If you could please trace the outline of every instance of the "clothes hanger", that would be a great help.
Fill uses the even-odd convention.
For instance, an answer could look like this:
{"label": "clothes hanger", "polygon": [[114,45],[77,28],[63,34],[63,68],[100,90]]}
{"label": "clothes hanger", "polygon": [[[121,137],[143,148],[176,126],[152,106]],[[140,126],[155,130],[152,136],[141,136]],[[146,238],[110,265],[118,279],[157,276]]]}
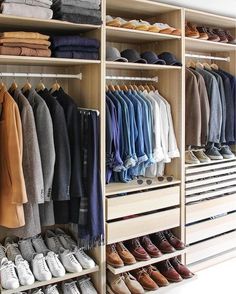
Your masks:
{"label": "clothes hanger", "polygon": [[119,85],[114,85],[115,90],[121,91],[121,89]]}
{"label": "clothes hanger", "polygon": [[115,89],[114,85],[110,84],[109,86],[108,84],[108,89],[113,92],[117,90]]}
{"label": "clothes hanger", "polygon": [[156,91],[156,89],[152,84],[149,86],[152,91]]}
{"label": "clothes hanger", "polygon": [[123,84],[120,86],[121,90],[128,91],[129,90],[127,86],[128,85],[125,85],[124,81]]}
{"label": "clothes hanger", "polygon": [[0,87],[0,91],[4,86],[5,88],[5,83],[4,83],[2,75],[1,76]]}
{"label": "clothes hanger", "polygon": [[190,68],[194,68],[195,69],[196,68],[196,64],[193,60],[189,60],[187,63],[187,67]]}
{"label": "clothes hanger", "polygon": [[144,87],[149,93],[151,90],[149,86],[148,85],[147,83]]}
{"label": "clothes hanger", "polygon": [[212,70],[211,66],[207,63],[205,61],[203,64],[204,68],[208,70]]}
{"label": "clothes hanger", "polygon": [[145,91],[145,87],[144,89],[143,85],[139,85],[138,88],[140,91]]}
{"label": "clothes hanger", "polygon": [[139,89],[137,85],[135,83],[133,86],[134,90],[139,91]]}
{"label": "clothes hanger", "polygon": [[57,80],[58,79],[56,79],[54,84],[52,85],[50,93],[53,93],[59,90],[61,87]]}
{"label": "clothes hanger", "polygon": [[219,66],[217,64],[213,63],[212,62],[211,67],[212,69],[219,70]]}
{"label": "clothes hanger", "polygon": [[18,87],[17,83],[16,82],[15,78],[14,76],[13,81],[9,89],[9,92],[14,92]]}
{"label": "clothes hanger", "polygon": [[28,77],[27,76],[27,81],[25,85],[23,86],[22,91],[24,93],[28,91],[32,88],[32,85],[31,85]]}
{"label": "clothes hanger", "polygon": [[135,90],[132,84],[131,83],[126,87],[131,90]]}
{"label": "clothes hanger", "polygon": [[197,61],[196,64],[196,68],[204,69],[204,66],[201,62]]}
{"label": "clothes hanger", "polygon": [[36,87],[36,92],[42,91],[46,88],[43,82],[43,80],[42,76],[39,83]]}
{"label": "clothes hanger", "polygon": [[109,90],[108,85],[106,83],[105,90],[107,93]]}

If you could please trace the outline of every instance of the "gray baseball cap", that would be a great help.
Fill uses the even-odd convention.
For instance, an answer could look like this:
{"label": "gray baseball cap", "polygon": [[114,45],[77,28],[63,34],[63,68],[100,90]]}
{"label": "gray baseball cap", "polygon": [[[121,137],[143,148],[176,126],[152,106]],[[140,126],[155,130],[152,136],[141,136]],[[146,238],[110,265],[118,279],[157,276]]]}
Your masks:
{"label": "gray baseball cap", "polygon": [[109,61],[125,62],[129,62],[128,61],[126,58],[122,57],[121,56],[121,55],[118,49],[114,47],[106,47],[106,60]]}
{"label": "gray baseball cap", "polygon": [[135,50],[133,49],[127,49],[121,52],[121,56],[125,58],[130,62],[135,63],[147,63],[147,61],[145,59],[141,58],[140,54]]}

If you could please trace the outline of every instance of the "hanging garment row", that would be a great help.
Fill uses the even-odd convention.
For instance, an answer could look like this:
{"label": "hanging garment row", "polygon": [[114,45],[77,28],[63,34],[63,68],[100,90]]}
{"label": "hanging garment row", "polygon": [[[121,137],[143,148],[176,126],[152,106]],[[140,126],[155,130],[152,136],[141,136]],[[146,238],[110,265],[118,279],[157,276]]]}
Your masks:
{"label": "hanging garment row", "polygon": [[75,224],[78,237],[85,246],[92,246],[103,240],[102,199],[99,166],[99,118],[96,111],[78,109],[74,101],[60,86],[56,81],[51,90],[46,89],[42,82],[34,90],[28,81],[21,90],[14,81],[9,90],[2,82],[0,92],[1,119],[0,146],[0,217],[1,233],[7,232],[22,238],[31,237],[41,232],[41,226],[47,226],[57,224]]}
{"label": "hanging garment row", "polygon": [[235,144],[236,134],[236,116],[235,118],[236,111],[235,107],[236,97],[236,77],[221,69],[215,64],[189,62],[188,66],[186,69],[186,146],[205,147],[205,157],[202,151],[195,151],[195,154],[190,151],[187,152],[187,159],[188,163],[199,163],[199,160],[203,162],[225,158],[229,159],[235,157],[231,151],[229,145]]}
{"label": "hanging garment row", "polygon": [[120,86],[116,85],[109,85],[106,94],[106,182],[127,182],[139,176],[154,177],[164,174],[165,164],[171,162],[171,159],[180,156],[176,141],[173,124],[170,104],[158,91],[153,85],[148,86],[124,85]]}

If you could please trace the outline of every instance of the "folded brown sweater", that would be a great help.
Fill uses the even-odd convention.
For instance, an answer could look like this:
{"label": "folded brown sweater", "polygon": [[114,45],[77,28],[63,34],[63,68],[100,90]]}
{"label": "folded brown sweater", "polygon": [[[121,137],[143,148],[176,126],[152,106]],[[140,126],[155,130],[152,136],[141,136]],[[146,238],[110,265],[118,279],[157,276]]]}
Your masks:
{"label": "folded brown sweater", "polygon": [[28,39],[34,39],[49,40],[49,36],[45,35],[35,32],[29,32],[17,31],[15,32],[6,32],[0,33],[0,37],[3,38],[11,38]]}
{"label": "folded brown sweater", "polygon": [[4,43],[1,45],[8,47],[23,47],[35,49],[42,49],[46,50],[50,47],[46,45],[35,44],[19,43]]}
{"label": "folded brown sweater", "polygon": [[46,40],[36,39],[29,39],[13,38],[0,38],[0,44],[7,43],[21,43],[34,44],[45,45],[50,46],[51,44],[50,42]]}
{"label": "folded brown sweater", "polygon": [[47,49],[47,50],[40,49],[36,49],[21,47],[12,47],[0,46],[0,55],[7,55],[24,56],[29,56],[46,57],[50,57],[51,55],[51,50]]}

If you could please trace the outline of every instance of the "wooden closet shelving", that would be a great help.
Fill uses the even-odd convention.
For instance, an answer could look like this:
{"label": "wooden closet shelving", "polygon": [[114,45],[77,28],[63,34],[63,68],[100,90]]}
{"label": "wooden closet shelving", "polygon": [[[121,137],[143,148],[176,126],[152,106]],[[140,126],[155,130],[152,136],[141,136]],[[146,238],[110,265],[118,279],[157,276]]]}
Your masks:
{"label": "wooden closet shelving", "polygon": [[211,53],[215,52],[226,51],[231,51],[235,50],[236,52],[236,45],[227,43],[214,42],[212,41],[195,39],[187,37],[185,39],[186,46],[186,50],[193,50],[191,51],[197,50]]}
{"label": "wooden closet shelving", "polygon": [[180,70],[183,68],[179,66],[160,65],[152,64],[144,64],[125,62],[120,62],[106,61],[106,68],[109,69],[128,69],[128,70],[132,69],[137,70],[137,69],[142,70]]}

